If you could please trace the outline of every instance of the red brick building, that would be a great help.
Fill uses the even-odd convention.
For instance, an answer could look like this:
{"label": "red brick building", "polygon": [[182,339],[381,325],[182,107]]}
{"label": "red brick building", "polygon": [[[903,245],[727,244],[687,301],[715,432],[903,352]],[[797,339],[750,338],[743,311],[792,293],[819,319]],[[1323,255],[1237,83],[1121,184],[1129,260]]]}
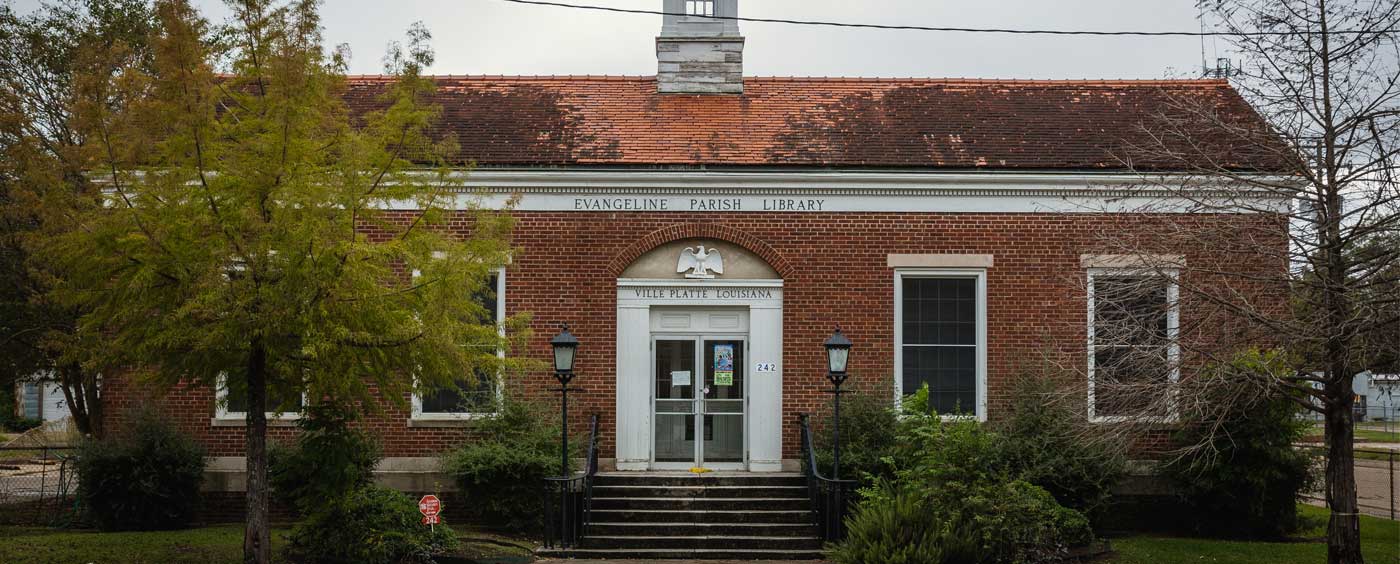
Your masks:
{"label": "red brick building", "polygon": [[[818,411],[828,400],[823,342],[838,324],[852,341],[850,386],[894,398],[927,384],[938,411],[993,419],[1006,407],[1016,375],[1032,369],[1046,346],[1077,345],[1085,374],[1093,375],[1093,311],[1086,290],[1141,270],[1134,257],[1102,244],[1103,234],[1157,220],[1135,210],[1162,194],[1140,191],[1141,177],[1125,165],[1126,149],[1151,131],[1151,121],[1188,101],[1251,129],[1260,126],[1257,116],[1225,80],[1067,81],[742,77],[742,40],[730,24],[669,17],[656,47],[661,61],[657,77],[437,77],[442,135],[456,137],[471,186],[483,188],[488,206],[517,195],[514,260],[498,276],[494,306],[500,315],[532,314],[533,336],[528,353],[545,359],[559,323],[568,323],[580,341],[573,425],[580,429],[589,414],[600,413],[604,464],[627,470],[704,467],[758,471],[795,469],[798,446],[797,414]],[[496,393],[552,397],[553,377],[542,372],[489,387],[408,400],[412,410],[392,410],[368,422],[384,440],[387,470],[423,471],[439,451],[464,439],[462,422],[490,412]],[[241,469],[242,414],[213,389],[189,388],[171,392],[172,413],[225,461],[215,468]],[[1261,214],[1213,214],[1192,220],[1217,227],[1224,238],[1237,230],[1286,228]],[[351,108],[369,110],[390,79],[364,75],[349,80]],[[1163,328],[1175,334],[1187,316],[1170,278],[1160,292]],[[1188,264],[1220,260],[1206,249],[1164,246],[1151,251]],[[1221,161],[1241,171],[1268,171],[1267,166],[1222,144]],[[106,393],[118,407],[141,397],[116,381]],[[1161,357],[1175,361],[1181,351],[1166,345]],[[463,207],[479,196],[463,193]],[[1110,420],[1116,413],[1086,413]]]}

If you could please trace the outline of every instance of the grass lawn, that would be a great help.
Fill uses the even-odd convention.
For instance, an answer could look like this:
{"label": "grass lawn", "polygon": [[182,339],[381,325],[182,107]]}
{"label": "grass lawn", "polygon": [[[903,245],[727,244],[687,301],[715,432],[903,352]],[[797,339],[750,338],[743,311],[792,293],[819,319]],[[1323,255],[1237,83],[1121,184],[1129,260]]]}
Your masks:
{"label": "grass lawn", "polygon": [[[1355,459],[1364,460],[1387,461],[1393,456],[1384,449],[1369,448],[1362,450],[1355,450],[1353,455]],[[1325,456],[1325,449],[1320,445],[1304,445],[1297,447],[1314,453],[1318,456]],[[1400,450],[1397,450],[1394,456],[1397,464],[1400,465]]]}
{"label": "grass lawn", "polygon": [[[1210,540],[1205,539],[1150,536],[1127,537],[1113,540],[1112,545],[1117,555],[1107,561],[1113,564],[1195,564],[1218,563],[1245,564],[1318,564],[1326,562],[1325,528],[1328,513],[1326,509],[1302,505],[1302,513],[1318,525],[1302,533],[1298,542],[1280,542],[1276,543]],[[1363,554],[1368,564],[1400,564],[1400,522],[1376,518],[1362,515],[1361,519]]]}
{"label": "grass lawn", "polygon": [[[180,531],[103,533],[92,531],[74,531],[27,527],[0,527],[0,563],[9,564],[109,564],[236,564],[242,561],[243,525],[228,524]],[[515,539],[467,531],[459,554],[475,560],[503,562],[526,562],[532,559],[529,543]],[[286,530],[273,530],[273,562],[281,562],[280,552],[285,543]]]}
{"label": "grass lawn", "polygon": [[[178,531],[101,533],[93,531],[73,531],[38,528],[0,527],[0,562],[19,564],[78,563],[187,564],[232,564],[241,562],[243,528],[241,523]],[[281,531],[273,531],[274,553],[282,547]]]}
{"label": "grass lawn", "polygon": [[1355,441],[1374,442],[1388,442],[1393,443],[1400,442],[1400,432],[1393,431],[1387,432],[1381,428],[1372,429],[1368,428],[1358,428],[1354,430]]}
{"label": "grass lawn", "polygon": [[[1353,430],[1355,442],[1373,442],[1400,443],[1400,425],[1394,422],[1388,424],[1383,422],[1364,422],[1356,424]],[[1323,443],[1324,429],[1322,425],[1318,424],[1313,426],[1306,434],[1305,440],[1309,442]]]}

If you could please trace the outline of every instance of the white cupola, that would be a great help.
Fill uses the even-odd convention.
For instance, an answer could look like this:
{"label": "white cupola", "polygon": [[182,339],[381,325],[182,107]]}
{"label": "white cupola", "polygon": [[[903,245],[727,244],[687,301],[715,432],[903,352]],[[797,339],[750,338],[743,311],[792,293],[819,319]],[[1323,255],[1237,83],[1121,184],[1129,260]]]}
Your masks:
{"label": "white cupola", "polygon": [[658,65],[657,81],[659,93],[714,94],[741,94],[743,90],[742,59],[744,39],[740,34],[737,19],[716,19],[737,17],[737,0],[662,0],[664,13],[662,31],[656,42]]}

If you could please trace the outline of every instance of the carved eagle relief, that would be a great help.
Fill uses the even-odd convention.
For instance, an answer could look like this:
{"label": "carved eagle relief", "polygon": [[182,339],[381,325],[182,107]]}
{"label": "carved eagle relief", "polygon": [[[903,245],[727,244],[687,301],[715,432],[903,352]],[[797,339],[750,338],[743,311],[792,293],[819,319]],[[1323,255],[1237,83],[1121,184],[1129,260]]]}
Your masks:
{"label": "carved eagle relief", "polygon": [[687,247],[681,254],[679,258],[676,273],[685,273],[685,278],[702,279],[711,279],[716,276],[706,271],[711,271],[722,275],[724,271],[722,258],[717,249],[712,248],[707,251],[705,245],[699,245],[698,250],[694,247]]}

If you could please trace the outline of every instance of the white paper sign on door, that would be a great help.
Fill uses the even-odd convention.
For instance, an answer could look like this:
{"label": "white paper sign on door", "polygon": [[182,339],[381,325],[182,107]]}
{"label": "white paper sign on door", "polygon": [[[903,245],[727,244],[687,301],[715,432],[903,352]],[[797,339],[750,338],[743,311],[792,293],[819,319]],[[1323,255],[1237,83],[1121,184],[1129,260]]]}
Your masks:
{"label": "white paper sign on door", "polygon": [[691,371],[672,371],[670,375],[673,387],[680,386],[687,386],[691,385]]}

